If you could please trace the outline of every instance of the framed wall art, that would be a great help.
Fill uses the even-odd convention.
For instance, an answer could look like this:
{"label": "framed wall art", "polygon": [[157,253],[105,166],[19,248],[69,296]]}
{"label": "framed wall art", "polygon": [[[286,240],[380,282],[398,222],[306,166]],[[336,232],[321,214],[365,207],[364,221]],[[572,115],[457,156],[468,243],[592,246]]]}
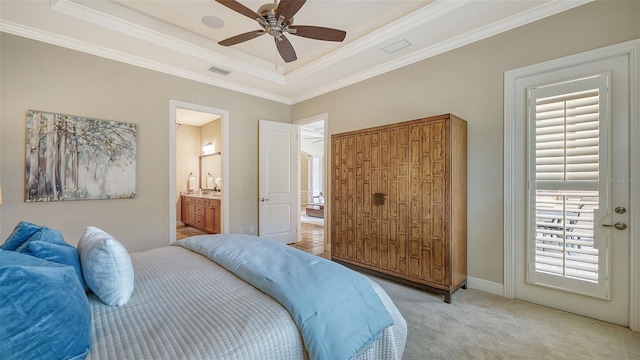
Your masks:
{"label": "framed wall art", "polygon": [[93,119],[83,117],[29,110],[26,117],[25,202],[134,198],[135,194],[136,172],[136,124]]}

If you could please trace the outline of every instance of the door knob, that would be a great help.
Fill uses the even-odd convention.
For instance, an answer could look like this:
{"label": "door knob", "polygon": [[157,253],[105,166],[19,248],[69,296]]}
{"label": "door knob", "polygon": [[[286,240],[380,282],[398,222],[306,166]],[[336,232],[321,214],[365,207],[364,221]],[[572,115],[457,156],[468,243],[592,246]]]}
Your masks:
{"label": "door knob", "polygon": [[269,201],[269,198],[261,198],[260,201],[262,202]]}
{"label": "door knob", "polygon": [[624,230],[628,227],[627,226],[625,223],[621,222],[617,222],[614,224],[602,224],[602,226],[607,227],[613,227],[618,230]]}

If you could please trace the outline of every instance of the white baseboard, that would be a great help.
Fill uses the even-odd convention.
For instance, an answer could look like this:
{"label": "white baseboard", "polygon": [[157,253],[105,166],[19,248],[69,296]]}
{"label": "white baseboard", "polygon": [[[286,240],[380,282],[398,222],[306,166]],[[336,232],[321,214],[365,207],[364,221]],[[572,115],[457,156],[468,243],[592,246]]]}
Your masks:
{"label": "white baseboard", "polygon": [[504,288],[503,284],[501,284],[481,279],[469,277],[467,279],[467,287],[473,289],[478,290],[500,296],[504,296]]}

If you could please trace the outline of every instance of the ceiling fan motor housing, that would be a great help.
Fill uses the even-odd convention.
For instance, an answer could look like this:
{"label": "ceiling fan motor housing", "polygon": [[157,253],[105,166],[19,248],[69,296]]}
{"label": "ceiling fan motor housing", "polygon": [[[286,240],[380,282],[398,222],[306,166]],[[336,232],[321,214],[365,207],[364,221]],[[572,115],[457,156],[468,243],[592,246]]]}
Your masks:
{"label": "ceiling fan motor housing", "polygon": [[281,36],[283,32],[295,32],[288,29],[288,25],[289,26],[293,24],[293,17],[292,17],[281,23],[276,18],[277,5],[272,3],[262,5],[257,12],[265,21],[263,22],[258,19],[259,23],[266,33],[277,38]]}

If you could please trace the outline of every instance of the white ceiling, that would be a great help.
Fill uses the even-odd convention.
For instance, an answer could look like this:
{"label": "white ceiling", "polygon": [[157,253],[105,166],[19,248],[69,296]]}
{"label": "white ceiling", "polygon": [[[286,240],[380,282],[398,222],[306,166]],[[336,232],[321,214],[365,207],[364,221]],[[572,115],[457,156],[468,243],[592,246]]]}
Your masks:
{"label": "white ceiling", "polygon": [[[286,65],[277,54],[272,36],[266,35],[229,47],[220,46],[216,42],[238,34],[259,29],[258,23],[212,0],[175,0],[171,1],[125,0],[100,1],[96,0],[0,0],[0,31],[14,34],[202,82],[288,104],[296,103],[407,65],[583,4],[592,0],[346,0],[308,0],[294,17],[294,25],[312,25],[339,29],[348,32],[345,41],[341,43],[314,40],[288,35],[299,59]],[[406,40],[412,45],[390,55],[381,48]],[[202,18],[207,16],[219,18],[224,24],[220,29],[203,25]],[[255,11],[268,1],[239,0],[243,5]],[[226,77],[208,70],[212,65],[231,71]]]}

